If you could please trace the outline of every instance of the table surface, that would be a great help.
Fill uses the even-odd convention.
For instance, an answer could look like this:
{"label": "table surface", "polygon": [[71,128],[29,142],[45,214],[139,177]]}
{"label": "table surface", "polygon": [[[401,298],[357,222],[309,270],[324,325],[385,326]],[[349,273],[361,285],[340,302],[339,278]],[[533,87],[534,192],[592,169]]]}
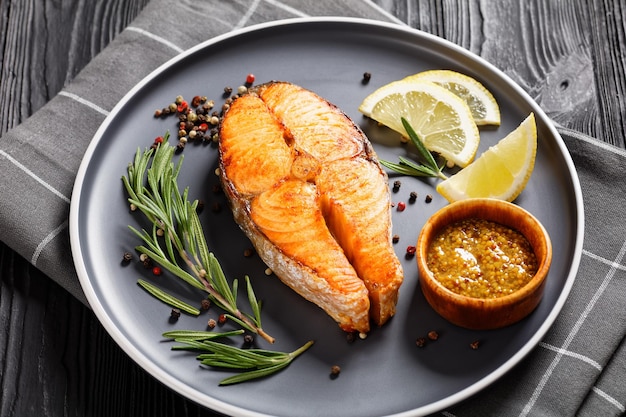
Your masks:
{"label": "table surface", "polygon": [[[626,84],[625,80],[626,52],[626,9],[620,0],[525,1],[507,0],[497,2],[414,2],[410,0],[376,0],[377,4],[411,26],[450,40],[480,55],[513,78],[535,99],[555,122],[626,149]],[[167,415],[196,416],[213,414],[168,389],[133,363],[108,335],[91,311],[5,245],[0,245],[0,416],[60,415],[154,416]],[[0,48],[2,59],[0,87],[0,135],[23,121],[53,97],[138,14],[149,0],[72,0],[60,2],[41,0],[0,0]]]}

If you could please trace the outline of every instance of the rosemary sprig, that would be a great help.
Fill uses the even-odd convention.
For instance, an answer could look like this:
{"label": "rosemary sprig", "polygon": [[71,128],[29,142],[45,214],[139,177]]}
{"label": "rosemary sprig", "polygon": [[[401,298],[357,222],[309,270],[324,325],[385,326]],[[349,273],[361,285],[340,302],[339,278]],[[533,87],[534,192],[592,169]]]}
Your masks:
{"label": "rosemary sprig", "polygon": [[138,285],[139,285],[156,298],[172,307],[177,308],[191,315],[199,316],[200,312],[198,309],[167,293],[162,290],[156,286],[144,280],[138,279]]}
{"label": "rosemary sprig", "polygon": [[310,341],[294,351],[289,353],[259,349],[244,349],[206,339],[187,337],[174,338],[176,343],[182,343],[171,348],[175,350],[193,350],[208,353],[202,353],[197,356],[202,365],[218,368],[245,371],[219,381],[221,385],[229,385],[248,381],[270,375],[286,367],[296,358],[312,346],[314,342]]}
{"label": "rosemary sprig", "polygon": [[379,161],[382,165],[401,174],[413,176],[432,177],[437,177],[444,180],[448,178],[442,172],[445,165],[445,161],[440,165],[438,165],[430,151],[425,146],[415,131],[406,119],[402,116],[401,121],[411,141],[416,147],[419,154],[422,160],[422,165],[401,156],[399,158],[399,163],[395,163],[383,160]]}
{"label": "rosemary sprig", "polygon": [[219,307],[226,311],[228,316],[245,329],[259,335],[272,344],[275,339],[263,331],[261,326],[260,305],[252,289],[249,278],[245,277],[247,289],[248,301],[253,311],[252,315],[244,313],[238,308],[236,296],[239,282],[234,279],[231,288],[216,257],[209,251],[197,212],[197,200],[192,202],[188,198],[188,187],[181,193],[178,186],[178,177],[183,161],[182,155],[177,164],[172,163],[176,148],[168,144],[169,133],[167,133],[162,144],[144,151],[138,149],[133,162],[128,165],[127,176],[122,177],[123,184],[129,196],[129,203],[145,215],[152,225],[152,230],[148,231],[128,226],[145,244],[136,247],[137,251],[144,254],[167,270],[193,287],[206,291],[210,299]]}

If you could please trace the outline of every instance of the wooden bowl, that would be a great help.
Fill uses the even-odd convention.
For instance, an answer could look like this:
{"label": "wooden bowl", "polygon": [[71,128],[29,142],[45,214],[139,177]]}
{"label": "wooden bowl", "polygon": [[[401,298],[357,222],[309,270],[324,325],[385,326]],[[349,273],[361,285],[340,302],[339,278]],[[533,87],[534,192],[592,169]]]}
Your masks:
{"label": "wooden bowl", "polygon": [[[428,220],[420,233],[417,244],[417,259],[420,286],[426,299],[435,311],[454,324],[465,328],[481,330],[500,328],[514,323],[524,318],[534,310],[541,300],[552,258],[552,250],[550,238],[542,224],[531,214],[515,204],[500,200],[490,199],[469,199],[450,204],[437,212]],[[455,222],[471,218],[477,218],[495,222],[516,230],[526,237],[534,252],[537,260],[537,272],[527,284],[510,294],[495,298],[476,298],[458,294],[450,290],[437,280],[427,266],[427,251],[432,241],[443,227]]]}

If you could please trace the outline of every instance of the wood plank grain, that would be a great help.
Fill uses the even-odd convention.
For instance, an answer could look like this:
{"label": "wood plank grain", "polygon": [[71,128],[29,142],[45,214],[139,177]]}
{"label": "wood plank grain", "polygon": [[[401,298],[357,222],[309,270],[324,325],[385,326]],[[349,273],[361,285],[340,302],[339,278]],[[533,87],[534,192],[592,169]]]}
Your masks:
{"label": "wood plank grain", "polygon": [[91,1],[75,0],[59,2],[55,1],[22,0],[18,1],[1,0],[0,5],[2,34],[0,40],[2,47],[2,67],[0,89],[0,135],[21,122],[50,100],[68,82],[118,33],[133,19],[149,0],[99,0]]}

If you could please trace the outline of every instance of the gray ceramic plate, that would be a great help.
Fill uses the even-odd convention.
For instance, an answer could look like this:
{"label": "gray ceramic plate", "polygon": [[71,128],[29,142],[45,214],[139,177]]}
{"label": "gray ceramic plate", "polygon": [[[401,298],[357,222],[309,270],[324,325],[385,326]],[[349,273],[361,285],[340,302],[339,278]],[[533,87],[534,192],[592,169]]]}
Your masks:
{"label": "gray ceramic plate", "polygon": [[[532,350],[556,318],[570,290],[580,260],[583,229],[582,199],[576,173],[562,140],[538,105],[504,74],[471,53],[437,37],[404,27],[362,20],[326,18],[290,20],[243,29],[203,43],[166,63],[135,87],[111,113],[93,139],[79,171],[71,205],[71,236],[73,255],[83,289],[100,321],[120,346],[150,374],[184,396],[228,415],[343,416],[418,415],[444,409],[480,391],[503,375]],[[503,118],[500,128],[482,130],[481,152],[511,131],[532,111],[537,115],[539,142],[536,167],[527,188],[516,202],[537,216],[548,229],[554,244],[554,259],[543,301],[535,312],[522,322],[501,330],[485,332],[468,331],[449,324],[430,309],[419,290],[415,260],[403,257],[407,245],[414,245],[423,222],[446,202],[434,190],[434,182],[403,177],[400,192],[392,194],[395,201],[408,201],[410,191],[416,191],[420,197],[403,212],[393,212],[394,230],[401,237],[396,249],[406,271],[396,318],[364,339],[348,345],[344,333],[321,311],[263,272],[265,268],[257,257],[245,258],[242,254],[250,245],[226,209],[217,214],[208,209],[202,215],[211,248],[215,252],[229,277],[251,276],[259,298],[264,299],[264,328],[278,340],[274,348],[290,352],[312,338],[317,343],[283,372],[262,380],[221,388],[217,383],[229,374],[200,368],[192,353],[172,352],[160,333],[174,329],[204,329],[213,311],[198,318],[183,317],[174,325],[168,321],[170,309],[149,296],[135,282],[148,274],[141,266],[120,266],[121,254],[139,243],[127,227],[139,223],[129,212],[120,180],[137,147],[148,147],[153,138],[177,127],[173,119],[154,120],[154,110],[167,104],[180,94],[188,98],[203,93],[221,105],[223,87],[241,85],[248,73],[255,73],[257,82],[282,79],[307,87],[339,106],[358,123],[369,136],[381,158],[394,160],[406,150],[397,144],[397,137],[367,121],[356,110],[364,96],[383,84],[426,69],[454,69],[479,79],[493,92],[501,107]],[[226,207],[224,196],[214,194],[217,149],[210,146],[187,146],[181,184],[190,186],[192,197],[204,200],[207,208],[218,202]],[[196,304],[200,295],[164,277],[159,280],[180,297]],[[432,329],[440,334],[439,340],[419,349],[414,341]],[[338,379],[329,378],[330,368],[337,363],[343,369]],[[364,71],[373,74],[368,85],[361,82]],[[468,345],[475,340],[482,341],[478,351]],[[431,203],[424,202],[427,194],[434,195]]]}

